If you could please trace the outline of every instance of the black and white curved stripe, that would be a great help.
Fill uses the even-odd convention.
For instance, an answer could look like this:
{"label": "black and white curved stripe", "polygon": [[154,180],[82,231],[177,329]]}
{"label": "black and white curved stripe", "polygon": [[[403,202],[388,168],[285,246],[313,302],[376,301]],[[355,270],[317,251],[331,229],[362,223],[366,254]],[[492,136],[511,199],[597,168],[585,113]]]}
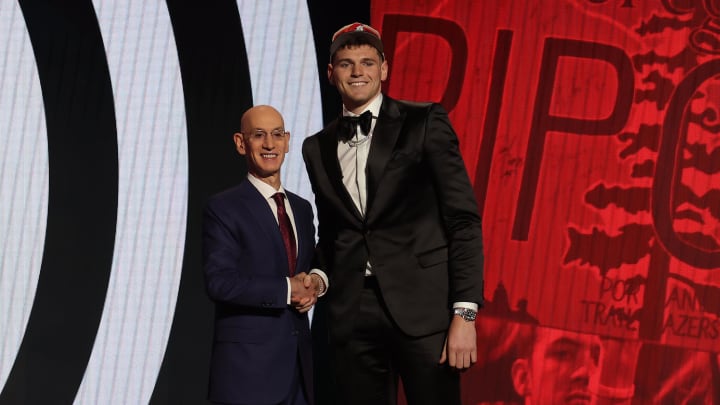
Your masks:
{"label": "black and white curved stripe", "polygon": [[[13,364],[0,395],[1,403],[39,403],[50,398],[65,400],[73,398],[86,367],[101,318],[112,262],[117,214],[118,154],[114,105],[110,78],[97,20],[90,2],[19,1],[33,50],[42,91],[47,131],[47,151],[49,165],[49,196],[43,256],[36,290],[21,292],[34,298],[27,326],[16,356],[11,359],[3,352],[3,368]],[[11,1],[3,1],[3,9],[14,6]],[[3,274],[14,271],[3,266]],[[3,172],[4,180],[12,175]]]}
{"label": "black and white curved stripe", "polygon": [[[77,0],[69,2],[0,0],[0,19],[11,34],[4,33],[5,70],[0,71],[0,142],[17,146],[15,154],[5,150],[1,157],[0,218],[11,236],[1,239],[0,305],[11,310],[0,316],[0,403],[194,403],[204,397],[212,327],[212,307],[204,293],[199,250],[200,216],[205,199],[211,194],[238,182],[246,169],[232,146],[232,133],[238,129],[240,113],[255,103],[272,103],[283,112],[293,140],[282,178],[288,188],[310,197],[299,148],[303,138],[322,126],[321,92],[328,92],[323,72],[327,56],[314,53],[317,46],[325,50],[328,35],[340,22],[317,17],[339,11],[332,2],[250,1],[193,2],[173,0],[163,3],[111,0]],[[348,14],[348,21],[368,17]],[[26,78],[8,85],[13,77]]]}
{"label": "black and white curved stripe", "polygon": [[0,234],[0,388],[4,385],[22,340],[27,324],[41,266],[47,219],[48,202],[48,140],[40,84],[32,48],[20,7],[16,2],[0,3],[0,26],[5,28],[5,40],[0,42],[0,52],[3,62],[0,68],[0,132],[2,140],[0,151]]}

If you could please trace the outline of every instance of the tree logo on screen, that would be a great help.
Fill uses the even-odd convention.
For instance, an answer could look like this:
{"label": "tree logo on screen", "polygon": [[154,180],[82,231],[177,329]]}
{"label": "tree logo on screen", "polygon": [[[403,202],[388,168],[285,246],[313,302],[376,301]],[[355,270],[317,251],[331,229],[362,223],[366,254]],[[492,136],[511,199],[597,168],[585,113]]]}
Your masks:
{"label": "tree logo on screen", "polygon": [[[594,323],[612,323],[630,329],[639,328],[641,338],[657,340],[664,336],[712,340],[720,338],[720,287],[694,281],[703,270],[720,269],[720,184],[716,181],[720,171],[720,106],[717,101],[720,94],[720,60],[713,59],[720,51],[720,2],[711,0],[691,2],[662,0],[670,16],[655,14],[637,26],[636,33],[657,43],[683,42],[686,46],[674,54],[659,54],[660,46],[632,57],[635,74],[642,75],[640,88],[636,88],[633,103],[651,107],[656,112],[645,116],[662,117],[662,122],[643,122],[634,130],[619,133],[616,138],[626,146],[618,154],[619,163],[636,160],[629,175],[631,184],[614,185],[601,182],[585,192],[585,204],[594,211],[609,210],[618,214],[615,218],[631,218],[628,223],[606,225],[618,230],[612,233],[595,226],[590,232],[572,226],[568,228],[569,245],[564,261],[566,265],[576,262],[593,266],[604,280],[602,288],[618,306],[609,306],[600,301],[589,303],[588,313],[595,313]],[[637,265],[642,259],[647,262],[647,272],[623,280],[609,275],[623,265]],[[641,308],[633,312],[621,305],[639,297]]]}
{"label": "tree logo on screen", "polygon": [[720,1],[716,0],[706,0],[690,2],[677,0],[662,0],[663,6],[671,13],[678,16],[688,15],[692,18],[681,20],[674,18],[664,18],[656,16],[651,19],[647,26],[656,26],[660,27],[672,24],[676,27],[686,26],[687,28],[691,28],[689,39],[690,46],[700,53],[717,55],[720,54]]}

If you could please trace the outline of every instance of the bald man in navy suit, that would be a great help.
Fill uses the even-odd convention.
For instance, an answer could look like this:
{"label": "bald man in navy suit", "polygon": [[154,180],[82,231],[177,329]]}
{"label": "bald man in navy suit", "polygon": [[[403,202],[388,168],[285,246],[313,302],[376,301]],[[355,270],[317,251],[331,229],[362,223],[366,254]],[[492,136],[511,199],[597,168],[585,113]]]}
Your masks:
{"label": "bald man in navy suit", "polygon": [[312,207],[307,201],[283,188],[280,179],[280,169],[288,149],[290,132],[286,132],[281,114],[269,105],[250,108],[242,117],[240,132],[233,135],[237,150],[247,161],[248,177],[238,185],[211,197],[204,212],[203,231],[204,271],[207,293],[215,303],[215,325],[209,388],[209,400],[219,404],[313,405],[312,358],[308,311],[327,287],[327,279],[322,271],[310,269],[315,241]]}

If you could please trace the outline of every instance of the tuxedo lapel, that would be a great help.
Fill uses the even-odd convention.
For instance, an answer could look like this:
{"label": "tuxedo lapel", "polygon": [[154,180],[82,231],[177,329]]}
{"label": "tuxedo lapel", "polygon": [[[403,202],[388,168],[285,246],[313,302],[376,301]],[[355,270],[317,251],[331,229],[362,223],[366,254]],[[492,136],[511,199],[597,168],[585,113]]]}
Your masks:
{"label": "tuxedo lapel", "polygon": [[362,216],[344,185],[342,179],[342,174],[339,162],[337,149],[338,145],[337,140],[338,121],[336,120],[330,124],[327,130],[323,132],[319,138],[320,143],[321,157],[326,172],[331,183],[337,194],[347,209],[357,220],[362,221]]}
{"label": "tuxedo lapel", "polygon": [[396,102],[385,95],[376,126],[373,132],[370,150],[367,163],[366,174],[367,200],[367,215],[370,215],[375,198],[377,189],[387,164],[391,156],[403,125],[404,115],[400,111]]}

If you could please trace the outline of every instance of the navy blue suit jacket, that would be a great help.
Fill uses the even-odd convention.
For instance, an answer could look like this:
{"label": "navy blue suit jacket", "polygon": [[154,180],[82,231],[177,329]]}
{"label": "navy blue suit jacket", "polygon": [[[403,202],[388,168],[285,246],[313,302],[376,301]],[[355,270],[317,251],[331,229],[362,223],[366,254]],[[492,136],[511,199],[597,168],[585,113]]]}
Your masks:
{"label": "navy blue suit jacket", "polygon": [[[267,201],[249,181],[245,180],[237,186],[211,197],[204,211],[203,234],[204,274],[208,296],[215,302],[215,325],[210,374],[209,399],[216,402],[249,404],[260,403],[276,403],[282,401],[289,392],[294,371],[299,365],[310,404],[313,400],[311,341],[307,314],[301,314],[287,305],[287,256],[277,222]],[[292,208],[298,241],[298,252],[296,272],[309,272],[315,241],[315,232],[311,205],[299,196],[286,191],[287,198]]]}

